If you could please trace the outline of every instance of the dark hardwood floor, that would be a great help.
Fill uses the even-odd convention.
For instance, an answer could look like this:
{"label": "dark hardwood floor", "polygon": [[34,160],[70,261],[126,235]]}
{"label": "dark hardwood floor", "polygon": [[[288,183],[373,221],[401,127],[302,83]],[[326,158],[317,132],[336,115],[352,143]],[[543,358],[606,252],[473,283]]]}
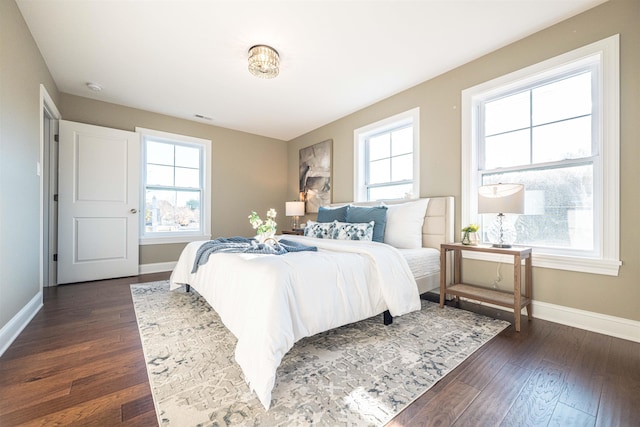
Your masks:
{"label": "dark hardwood floor", "polygon": [[[529,323],[523,316],[521,333],[517,333],[512,325],[475,353],[396,417],[390,426],[575,426],[640,426],[640,344],[536,319]],[[167,279],[169,272],[134,277],[60,286],[44,290],[44,307],[0,359],[0,426],[31,425],[128,426],[155,426],[157,422],[129,288],[129,284]],[[463,302],[461,307],[494,317],[500,317],[512,321],[511,314],[498,310]]]}

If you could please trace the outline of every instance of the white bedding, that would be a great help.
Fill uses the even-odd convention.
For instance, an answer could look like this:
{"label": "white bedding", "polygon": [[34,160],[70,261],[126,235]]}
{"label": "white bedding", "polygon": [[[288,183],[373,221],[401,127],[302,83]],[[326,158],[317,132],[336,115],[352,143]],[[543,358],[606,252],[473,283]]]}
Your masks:
{"label": "white bedding", "polygon": [[421,305],[415,280],[404,258],[397,249],[382,243],[358,241],[340,241],[288,235],[283,238],[318,247],[318,252],[299,252],[280,255],[238,254],[220,253],[212,255],[207,263],[199,268],[196,274],[191,274],[195,252],[205,242],[192,242],[185,248],[171,276],[171,290],[176,289],[181,284],[190,284],[216,310],[223,322],[238,340],[235,357],[243,372],[250,389],[254,390],[265,409],[269,408],[277,369],[283,357],[298,340],[339,326],[368,318],[388,309],[393,317],[421,309]]}
{"label": "white bedding", "polygon": [[417,249],[399,249],[399,250],[407,262],[410,269],[415,279],[436,273],[439,274],[440,268],[440,253],[437,249],[431,248],[421,248]]}

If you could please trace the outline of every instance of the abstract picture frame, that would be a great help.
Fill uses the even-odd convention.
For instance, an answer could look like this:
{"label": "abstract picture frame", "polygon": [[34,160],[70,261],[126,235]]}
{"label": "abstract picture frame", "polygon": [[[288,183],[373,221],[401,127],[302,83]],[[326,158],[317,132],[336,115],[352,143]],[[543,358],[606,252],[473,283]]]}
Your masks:
{"label": "abstract picture frame", "polygon": [[330,204],[332,199],[331,172],[332,174],[332,139],[324,141],[299,150],[299,191],[304,194],[306,203],[305,211],[308,213],[317,213],[320,206],[326,206]]}

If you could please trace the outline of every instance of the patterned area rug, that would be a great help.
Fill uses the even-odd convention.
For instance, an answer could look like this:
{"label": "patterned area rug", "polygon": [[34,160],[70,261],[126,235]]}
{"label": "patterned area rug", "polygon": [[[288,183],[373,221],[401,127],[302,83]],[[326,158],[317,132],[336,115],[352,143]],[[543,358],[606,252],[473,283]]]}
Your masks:
{"label": "patterned area rug", "polygon": [[168,281],[131,286],[133,299],[159,423],[163,426],[288,425],[383,425],[509,324],[472,313],[423,301],[422,310],[395,319],[392,325],[384,326],[379,316],[300,340],[285,356],[278,370],[270,408],[267,412],[245,383],[242,372],[234,360],[235,338],[226,328],[205,300],[196,294],[168,290]]}

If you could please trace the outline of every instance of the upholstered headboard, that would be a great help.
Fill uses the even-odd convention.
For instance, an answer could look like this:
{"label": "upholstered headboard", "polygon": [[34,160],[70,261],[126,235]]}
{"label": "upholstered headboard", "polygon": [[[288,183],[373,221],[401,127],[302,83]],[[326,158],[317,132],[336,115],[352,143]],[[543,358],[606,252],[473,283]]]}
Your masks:
{"label": "upholstered headboard", "polygon": [[[455,217],[454,200],[454,196],[443,196],[441,197],[430,197],[425,216],[422,231],[422,246],[425,247],[440,249],[440,244],[454,242],[454,221]],[[380,202],[360,202],[350,203],[356,206],[375,206],[380,205]],[[412,200],[399,200],[395,201],[385,201],[384,203],[389,205],[409,202]],[[342,206],[349,203],[335,203],[330,206]]]}

